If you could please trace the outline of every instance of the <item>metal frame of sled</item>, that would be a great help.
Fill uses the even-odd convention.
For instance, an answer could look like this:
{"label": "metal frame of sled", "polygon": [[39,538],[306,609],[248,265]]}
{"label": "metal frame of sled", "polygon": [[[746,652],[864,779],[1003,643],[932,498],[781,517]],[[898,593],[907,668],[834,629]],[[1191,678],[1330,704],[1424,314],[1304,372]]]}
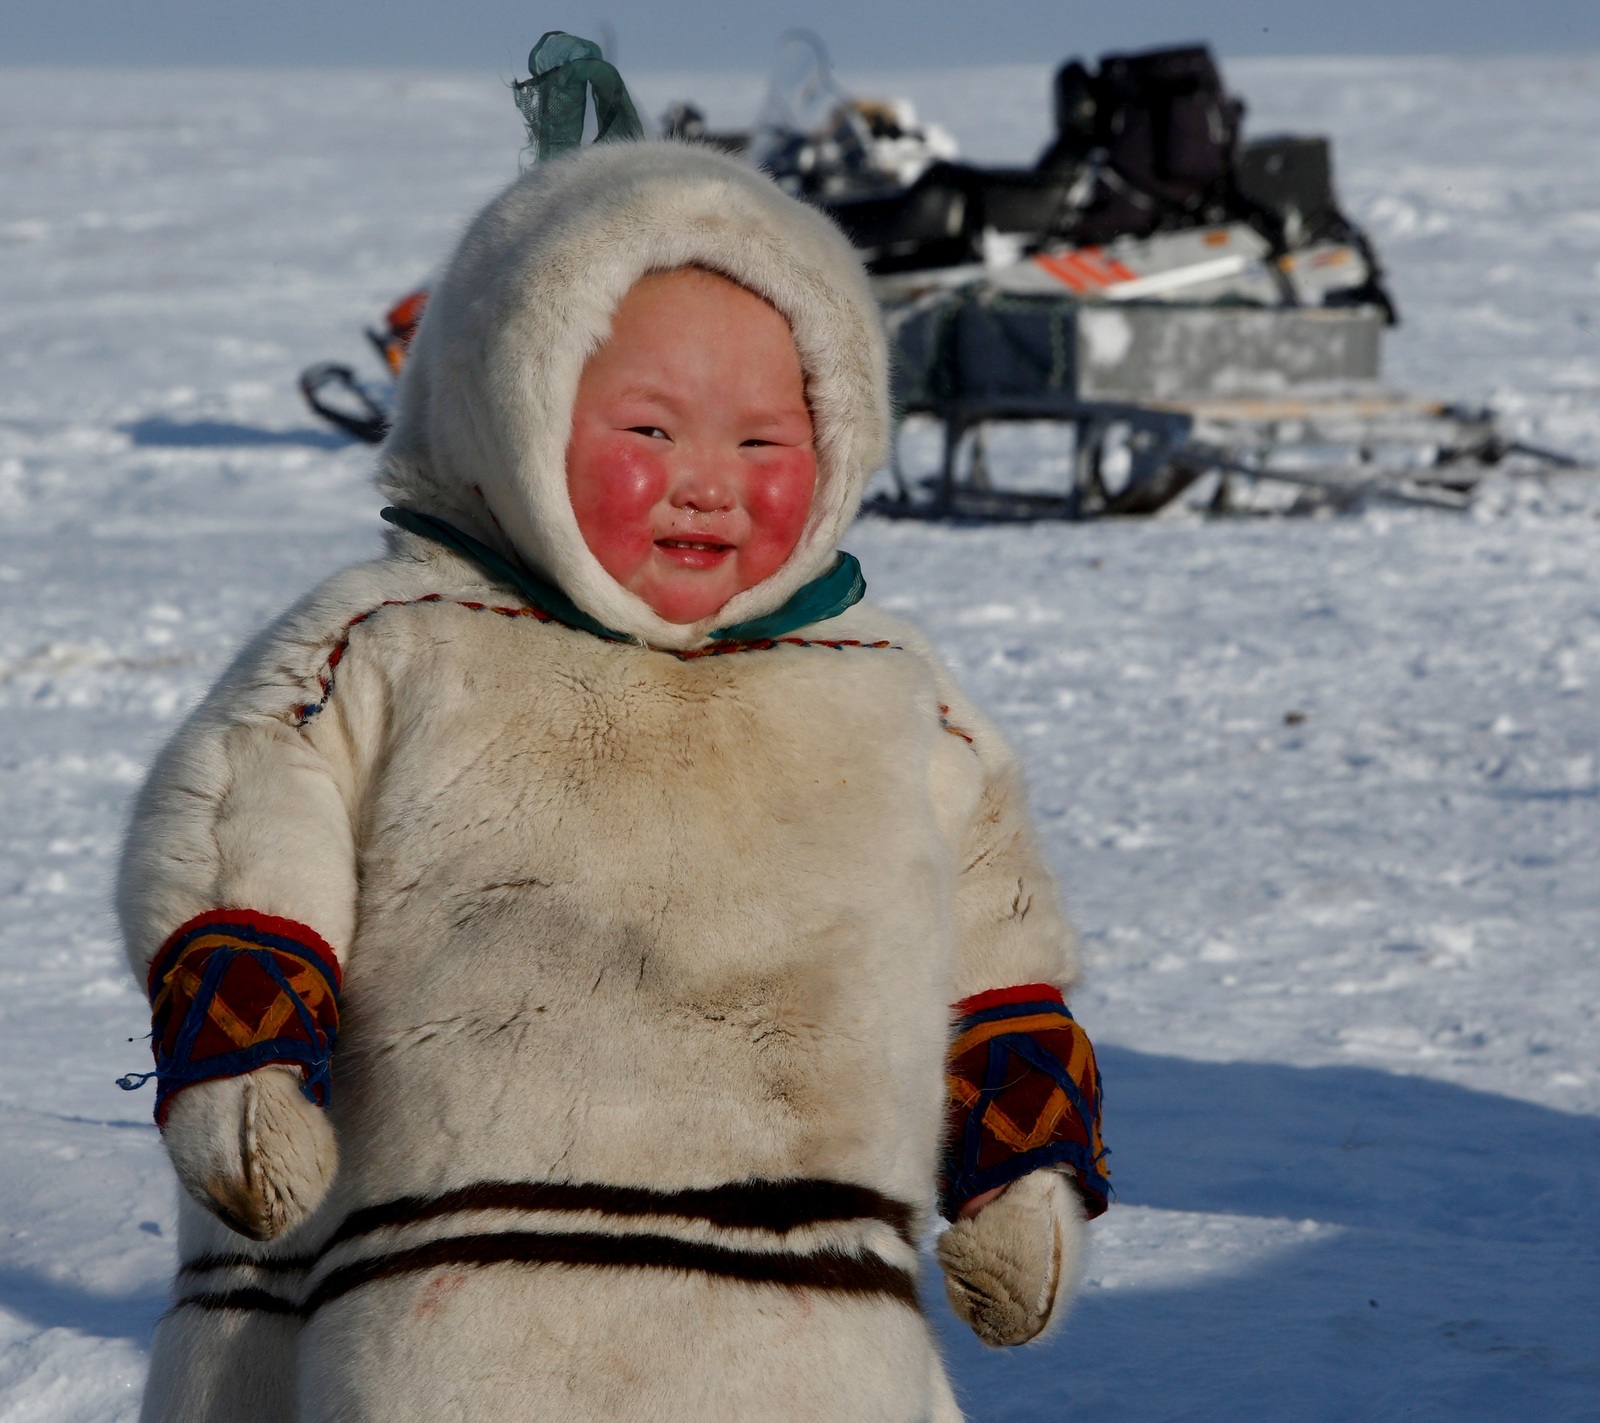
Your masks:
{"label": "metal frame of sled", "polygon": [[[1345,509],[1370,498],[1450,509],[1465,508],[1482,474],[1510,455],[1524,456],[1558,467],[1578,467],[1565,455],[1501,438],[1492,413],[1386,391],[1334,396],[1136,404],[1104,402],[1053,403],[1021,401],[958,405],[932,414],[943,423],[943,454],[938,472],[915,489],[904,473],[897,440],[891,465],[896,490],[869,500],[866,510],[882,516],[1000,521],[1150,515],[1176,500],[1208,473],[1221,476],[1209,506],[1215,513],[1233,509],[1237,479],[1275,481],[1304,491],[1303,502]],[[982,441],[983,431],[990,423],[1048,421],[1072,427],[1072,482],[1061,492],[1006,489],[993,483]],[[1412,456],[1428,454],[1428,463],[1408,465],[1383,456]],[[1115,457],[1123,464],[1118,474],[1108,473]]]}
{"label": "metal frame of sled", "polygon": [[[913,482],[903,470],[897,425],[890,467],[895,489],[867,502],[865,511],[889,517],[1011,521],[1154,514],[1211,473],[1218,476],[1210,507],[1219,513],[1234,508],[1241,481],[1271,481],[1298,489],[1297,507],[1348,508],[1370,499],[1460,509],[1486,471],[1513,454],[1564,468],[1579,462],[1502,436],[1491,411],[1396,393],[1377,384],[1381,312],[1365,308],[1322,310],[1152,305],[1114,308],[1067,300],[1006,298],[981,285],[905,303],[888,313],[894,349],[897,410],[901,416],[927,415],[943,425],[943,453],[937,472]],[[1015,490],[996,484],[985,455],[984,429],[993,423],[1044,421],[1071,427],[1071,483],[1058,491]]]}

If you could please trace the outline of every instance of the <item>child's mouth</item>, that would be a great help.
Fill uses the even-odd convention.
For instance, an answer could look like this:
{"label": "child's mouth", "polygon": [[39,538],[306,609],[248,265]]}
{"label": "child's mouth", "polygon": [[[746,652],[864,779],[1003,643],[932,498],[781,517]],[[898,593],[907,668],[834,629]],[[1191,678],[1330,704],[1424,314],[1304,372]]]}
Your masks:
{"label": "child's mouth", "polygon": [[688,569],[709,569],[717,566],[735,550],[733,545],[717,538],[662,538],[655,541],[656,548],[673,563]]}

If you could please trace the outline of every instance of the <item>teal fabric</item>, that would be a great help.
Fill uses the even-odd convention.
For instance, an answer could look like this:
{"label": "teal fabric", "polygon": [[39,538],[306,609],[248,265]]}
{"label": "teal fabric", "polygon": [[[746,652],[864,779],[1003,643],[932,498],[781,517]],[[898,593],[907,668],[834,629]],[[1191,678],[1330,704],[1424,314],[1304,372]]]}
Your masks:
{"label": "teal fabric", "polygon": [[[578,608],[563,591],[440,518],[414,510],[386,506],[381,512],[381,518],[415,535],[441,545],[471,560],[494,578],[515,588],[536,608],[566,625],[610,641],[633,641],[625,634],[608,628]],[[735,643],[763,642],[780,638],[799,628],[828,620],[862,600],[867,588],[859,562],[851,555],[841,551],[832,569],[802,587],[779,609],[762,617],[711,631],[710,637],[716,642]]]}
{"label": "teal fabric", "polygon": [[777,610],[763,617],[715,630],[709,635],[717,641],[752,642],[779,638],[799,628],[827,620],[845,611],[863,598],[866,586],[860,564],[852,555],[841,551],[833,568],[804,586]]}
{"label": "teal fabric", "polygon": [[642,139],[644,130],[619,72],[604,59],[598,44],[557,30],[544,34],[529,55],[530,78],[513,84],[513,97],[523,115],[535,158],[540,162],[580,147],[589,93],[593,94],[597,124],[596,142]]}

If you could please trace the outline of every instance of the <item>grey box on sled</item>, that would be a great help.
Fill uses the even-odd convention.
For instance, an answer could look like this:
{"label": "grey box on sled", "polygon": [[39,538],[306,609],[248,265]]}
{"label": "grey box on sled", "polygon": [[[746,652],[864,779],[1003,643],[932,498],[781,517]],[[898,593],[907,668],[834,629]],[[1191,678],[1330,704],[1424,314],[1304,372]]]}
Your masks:
{"label": "grey box on sled", "polygon": [[1370,383],[1379,377],[1383,315],[1374,308],[1277,308],[1085,303],[1066,298],[994,297],[979,290],[885,307],[892,345],[896,405],[902,413],[1059,417],[1077,415],[1083,402],[1160,403],[1286,395],[1303,389]]}
{"label": "grey box on sled", "polygon": [[1130,401],[1273,396],[1305,386],[1375,381],[1380,374],[1381,313],[1372,308],[1306,309],[1190,308],[1152,305],[1122,306],[1107,304],[1079,307],[1076,320],[1077,390],[1080,398]]}

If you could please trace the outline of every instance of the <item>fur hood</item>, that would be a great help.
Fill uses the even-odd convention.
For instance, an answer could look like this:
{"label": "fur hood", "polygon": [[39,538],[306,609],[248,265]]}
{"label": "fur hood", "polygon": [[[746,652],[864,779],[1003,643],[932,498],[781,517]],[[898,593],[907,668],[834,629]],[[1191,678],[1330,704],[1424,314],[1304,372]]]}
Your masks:
{"label": "fur hood", "polygon": [[[855,514],[866,481],[883,458],[889,423],[885,345],[879,317],[859,261],[846,240],[821,214],[784,194],[762,174],[709,149],[668,142],[599,144],[533,168],[488,205],[472,223],[429,302],[403,376],[396,421],[381,454],[379,486],[396,504],[446,519],[555,584],[596,621],[658,647],[683,651],[704,643],[712,627],[743,623],[771,612],[832,565],[836,544]],[[566,490],[565,455],[578,383],[585,360],[606,339],[617,303],[642,275],[689,264],[715,270],[763,297],[787,318],[802,364],[815,430],[819,478],[811,515],[797,548],[781,569],[698,624],[670,624],[606,573],[582,540]]]}

